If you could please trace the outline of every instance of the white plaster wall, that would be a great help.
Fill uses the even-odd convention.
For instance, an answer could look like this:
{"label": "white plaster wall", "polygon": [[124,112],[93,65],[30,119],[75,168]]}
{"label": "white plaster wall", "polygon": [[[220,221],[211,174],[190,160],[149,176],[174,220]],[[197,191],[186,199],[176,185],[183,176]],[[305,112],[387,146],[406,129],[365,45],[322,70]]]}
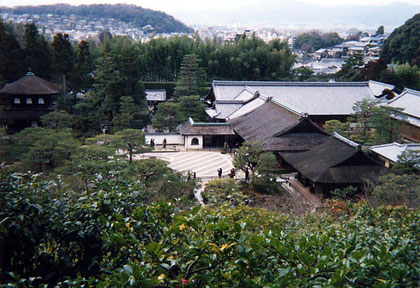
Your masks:
{"label": "white plaster wall", "polygon": [[156,134],[151,133],[153,134],[146,134],[145,136],[145,140],[146,144],[150,144],[150,140],[153,139],[154,139],[155,143],[155,145],[162,145],[163,140],[165,137],[167,141],[167,145],[184,145],[184,136],[183,136],[179,134],[166,134],[162,133]]}
{"label": "white plaster wall", "polygon": [[[185,148],[190,149],[203,149],[203,136],[199,135],[195,136],[185,136]],[[198,140],[198,145],[191,145],[191,142],[193,138],[197,138]]]}

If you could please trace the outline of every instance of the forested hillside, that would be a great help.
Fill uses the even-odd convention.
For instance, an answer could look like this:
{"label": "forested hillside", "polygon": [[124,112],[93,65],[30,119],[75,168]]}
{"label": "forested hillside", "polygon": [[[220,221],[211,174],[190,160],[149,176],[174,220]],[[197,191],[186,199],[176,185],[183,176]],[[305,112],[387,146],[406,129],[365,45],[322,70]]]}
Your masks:
{"label": "forested hillside", "polygon": [[388,63],[392,62],[390,61],[403,63],[407,62],[413,65],[420,66],[420,12],[410,19],[403,25],[394,30],[382,47],[381,56]]}
{"label": "forested hillside", "polygon": [[18,15],[23,14],[35,14],[42,15],[47,14],[64,15],[70,17],[71,14],[75,15],[82,16],[87,20],[97,18],[112,18],[123,22],[136,24],[140,28],[147,25],[153,26],[155,32],[160,33],[183,32],[191,33],[193,30],[166,13],[143,8],[135,5],[119,4],[113,5],[101,4],[74,6],[62,4],[58,4],[54,5],[32,6],[20,6],[12,8],[2,7],[2,13],[13,13]]}

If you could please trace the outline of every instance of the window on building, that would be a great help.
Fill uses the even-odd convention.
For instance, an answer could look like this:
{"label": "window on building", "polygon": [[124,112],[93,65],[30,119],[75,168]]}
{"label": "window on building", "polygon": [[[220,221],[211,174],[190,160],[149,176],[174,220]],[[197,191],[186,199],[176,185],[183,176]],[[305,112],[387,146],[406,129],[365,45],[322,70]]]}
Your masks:
{"label": "window on building", "polygon": [[191,145],[199,145],[199,142],[198,138],[193,138],[191,141]]}
{"label": "window on building", "polygon": [[32,104],[32,98],[26,98],[26,104]]}
{"label": "window on building", "polygon": [[45,104],[44,99],[42,98],[38,98],[38,104]]}
{"label": "window on building", "polygon": [[13,103],[16,104],[21,104],[20,99],[21,98],[15,97]]}

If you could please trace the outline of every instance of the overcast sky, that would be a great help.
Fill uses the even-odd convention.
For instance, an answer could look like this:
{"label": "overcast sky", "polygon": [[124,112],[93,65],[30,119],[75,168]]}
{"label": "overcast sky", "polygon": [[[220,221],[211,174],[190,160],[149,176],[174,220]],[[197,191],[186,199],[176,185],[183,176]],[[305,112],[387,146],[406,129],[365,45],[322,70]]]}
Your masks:
{"label": "overcast sky", "polygon": [[[29,5],[43,5],[59,3],[64,3],[74,5],[103,3],[110,4],[123,3],[132,4],[146,8],[163,11],[169,13],[184,11],[200,11],[210,9],[221,9],[226,8],[241,7],[260,2],[274,1],[276,0],[213,0],[209,1],[189,0],[0,0],[1,5],[12,7],[12,6]],[[345,4],[376,5],[384,5],[396,2],[402,2],[412,4],[420,5],[420,0],[337,0],[300,0],[309,3],[326,5]],[[288,2],[285,0],[278,0],[275,2]]]}

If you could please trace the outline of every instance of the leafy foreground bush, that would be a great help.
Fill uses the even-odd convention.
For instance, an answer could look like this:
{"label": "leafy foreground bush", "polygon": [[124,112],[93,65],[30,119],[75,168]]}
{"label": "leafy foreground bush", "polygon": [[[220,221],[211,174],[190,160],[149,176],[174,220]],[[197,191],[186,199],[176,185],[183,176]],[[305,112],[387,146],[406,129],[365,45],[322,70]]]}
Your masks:
{"label": "leafy foreground bush", "polygon": [[0,251],[2,283],[7,287],[234,287],[414,287],[418,284],[419,266],[419,212],[401,207],[385,207],[374,209],[362,204],[349,207],[349,213],[338,219],[325,215],[312,215],[302,218],[298,218],[272,213],[265,210],[245,207],[212,209],[196,207],[187,211],[180,210],[176,202],[170,203],[161,202],[147,205],[141,204],[142,185],[114,181],[106,182],[98,179],[90,195],[76,195],[71,191],[28,175],[10,175],[2,174],[0,178],[1,197],[0,202]]}

